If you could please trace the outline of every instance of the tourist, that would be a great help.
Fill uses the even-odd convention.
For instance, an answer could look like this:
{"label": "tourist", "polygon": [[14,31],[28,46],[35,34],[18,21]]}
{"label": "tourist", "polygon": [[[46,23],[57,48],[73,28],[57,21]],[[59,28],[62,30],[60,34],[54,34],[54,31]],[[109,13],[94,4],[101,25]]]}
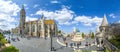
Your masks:
{"label": "tourist", "polygon": [[68,44],[66,41],[66,46],[67,48]]}
{"label": "tourist", "polygon": [[88,43],[89,46],[92,46],[90,45],[92,44]]}
{"label": "tourist", "polygon": [[86,42],[85,46],[88,46],[88,42]]}
{"label": "tourist", "polygon": [[17,36],[17,40],[20,41],[18,37]]}
{"label": "tourist", "polygon": [[79,45],[81,44],[77,43],[77,48],[79,48]]}

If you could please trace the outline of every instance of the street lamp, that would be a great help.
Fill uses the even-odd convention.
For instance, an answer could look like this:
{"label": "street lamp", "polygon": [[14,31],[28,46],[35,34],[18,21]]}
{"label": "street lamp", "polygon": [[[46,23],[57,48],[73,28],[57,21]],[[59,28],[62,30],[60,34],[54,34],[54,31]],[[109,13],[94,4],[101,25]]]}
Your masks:
{"label": "street lamp", "polygon": [[8,43],[10,43],[10,31],[8,31],[9,37]]}
{"label": "street lamp", "polygon": [[50,32],[51,44],[51,51],[54,51],[54,48],[52,44],[53,44],[53,25],[51,30],[51,27],[50,29],[51,31]]}

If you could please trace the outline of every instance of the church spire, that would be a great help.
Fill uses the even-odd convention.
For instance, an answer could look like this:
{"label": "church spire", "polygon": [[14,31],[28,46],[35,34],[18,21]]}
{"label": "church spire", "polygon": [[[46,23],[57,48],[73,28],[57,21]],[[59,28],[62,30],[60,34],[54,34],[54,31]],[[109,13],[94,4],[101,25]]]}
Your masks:
{"label": "church spire", "polygon": [[44,16],[42,12],[41,20],[42,19],[44,19]]}
{"label": "church spire", "polygon": [[22,9],[24,9],[24,5],[22,5]]}
{"label": "church spire", "polygon": [[108,26],[108,22],[105,14],[104,15],[101,26]]}

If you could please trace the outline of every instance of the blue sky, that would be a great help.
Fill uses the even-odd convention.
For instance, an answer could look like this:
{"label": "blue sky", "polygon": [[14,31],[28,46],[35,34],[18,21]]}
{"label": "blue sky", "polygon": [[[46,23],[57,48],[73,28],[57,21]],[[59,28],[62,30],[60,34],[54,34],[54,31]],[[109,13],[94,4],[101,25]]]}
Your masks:
{"label": "blue sky", "polygon": [[88,33],[91,29],[94,32],[96,29],[101,23],[102,19],[105,13],[107,17],[109,23],[118,22],[120,22],[120,0],[74,0],[76,1],[72,0],[0,0],[1,3],[0,4],[1,8],[0,6],[0,28],[4,30],[9,30],[9,29],[17,27],[19,24],[19,22],[20,12],[19,12],[22,6],[22,4],[24,4],[26,12],[26,21],[30,21],[39,19],[41,16],[41,14],[44,14],[45,18],[48,19],[53,19],[57,22],[58,28],[59,29],[65,32],[72,32],[73,28],[74,27],[75,27],[81,31],[79,32],[84,32]]}

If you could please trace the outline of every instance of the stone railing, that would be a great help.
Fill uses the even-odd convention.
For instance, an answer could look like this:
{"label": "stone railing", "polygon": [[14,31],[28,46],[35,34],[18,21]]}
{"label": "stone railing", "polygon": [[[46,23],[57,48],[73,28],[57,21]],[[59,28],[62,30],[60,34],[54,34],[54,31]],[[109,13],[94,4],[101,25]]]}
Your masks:
{"label": "stone railing", "polygon": [[105,38],[104,42],[107,48],[112,52],[118,52],[118,48],[111,43],[106,39]]}

